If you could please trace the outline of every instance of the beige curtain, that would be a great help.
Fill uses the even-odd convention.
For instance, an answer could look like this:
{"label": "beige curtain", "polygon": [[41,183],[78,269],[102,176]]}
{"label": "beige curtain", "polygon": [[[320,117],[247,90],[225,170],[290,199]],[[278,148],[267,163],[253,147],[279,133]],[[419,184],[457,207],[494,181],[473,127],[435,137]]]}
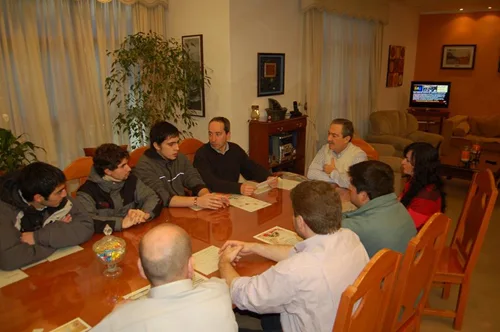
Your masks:
{"label": "beige curtain", "polygon": [[96,146],[105,142],[114,142],[118,144],[128,144],[128,137],[122,137],[114,133],[112,122],[116,115],[116,110],[109,107],[105,94],[104,83],[112,61],[106,54],[108,50],[116,49],[126,35],[141,31],[155,31],[166,36],[166,2],[157,0],[161,5],[150,7],[156,2],[152,0],[129,1],[133,5],[126,5],[119,1],[103,3],[92,0],[73,1],[69,0],[21,0],[17,1],[3,1],[0,5],[0,62],[4,75],[0,75],[0,101],[2,118],[0,124],[13,130],[15,134],[26,133],[34,143],[45,148],[46,153],[39,158],[63,168],[77,157],[83,155],[82,148]]}
{"label": "beige curtain", "polygon": [[[367,133],[369,114],[376,109],[382,56],[383,21],[385,17],[386,10],[356,13],[356,15],[340,15],[340,8],[345,9],[349,7],[347,2],[340,1],[335,4],[345,4],[345,7],[334,7],[331,1],[302,0],[302,7],[305,11],[303,15],[302,45],[301,60],[301,99],[307,101],[309,119],[306,144],[306,165],[308,166],[314,157],[318,148],[326,143],[329,124],[333,118],[343,117],[352,120],[358,135],[362,137]],[[371,20],[367,17],[377,18]],[[363,15],[363,19],[357,18]]]}
{"label": "beige curtain", "polygon": [[317,126],[317,115],[320,101],[319,96],[320,92],[323,42],[323,13],[316,9],[312,9],[304,13],[302,21],[302,40],[301,83],[301,99],[306,101],[308,120],[306,140],[306,154],[305,158],[306,168],[312,162],[317,148],[318,135]]}
{"label": "beige curtain", "polygon": [[388,24],[389,14],[389,0],[301,0],[301,7],[304,12],[313,9],[327,12],[332,14],[355,18],[380,22],[384,24]]}

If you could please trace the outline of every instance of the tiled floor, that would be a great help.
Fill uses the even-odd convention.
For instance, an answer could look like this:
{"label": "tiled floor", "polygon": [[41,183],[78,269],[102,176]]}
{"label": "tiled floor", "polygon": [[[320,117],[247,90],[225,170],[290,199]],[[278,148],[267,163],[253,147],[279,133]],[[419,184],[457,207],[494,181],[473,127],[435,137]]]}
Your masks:
{"label": "tiled floor", "polygon": [[[500,202],[497,202],[480,256],[472,277],[471,290],[465,315],[462,332],[500,331],[500,315],[496,306],[500,303]],[[446,182],[447,202],[448,206],[447,213],[453,222],[450,232],[450,239],[459,216],[469,185],[469,181],[457,180],[450,180]],[[421,332],[438,332],[453,331],[451,319],[424,316],[421,327]],[[441,300],[440,295],[440,289],[436,288],[431,290],[430,301],[431,305],[442,308],[452,309],[455,305],[458,291],[458,287],[453,287],[451,295],[449,300]],[[245,316],[238,316],[238,321],[246,328],[260,329],[260,325],[258,320]]]}

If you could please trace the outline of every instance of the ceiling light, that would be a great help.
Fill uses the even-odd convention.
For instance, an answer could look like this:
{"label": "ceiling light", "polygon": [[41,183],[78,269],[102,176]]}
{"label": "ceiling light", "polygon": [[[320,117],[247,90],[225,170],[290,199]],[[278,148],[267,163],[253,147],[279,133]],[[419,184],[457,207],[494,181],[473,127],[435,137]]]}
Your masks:
{"label": "ceiling light", "polygon": [[465,9],[461,8],[458,10],[462,11]]}
{"label": "ceiling light", "polygon": [[487,8],[491,10],[493,8],[490,6]]}

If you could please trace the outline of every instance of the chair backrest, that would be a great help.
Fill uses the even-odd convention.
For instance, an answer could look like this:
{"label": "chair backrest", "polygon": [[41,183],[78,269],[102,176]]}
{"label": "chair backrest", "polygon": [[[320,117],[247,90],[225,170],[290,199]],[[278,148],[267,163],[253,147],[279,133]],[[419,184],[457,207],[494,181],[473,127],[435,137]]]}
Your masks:
{"label": "chair backrest", "polygon": [[383,323],[387,312],[387,308],[393,292],[394,284],[400,261],[402,255],[394,251],[387,249],[382,249],[376,254],[372,258],[357,278],[353,285],[351,285],[343,292],[338,309],[336,319],[333,328],[333,332],[362,331],[366,331],[377,332],[382,331]]}
{"label": "chair backrest", "polygon": [[474,175],[474,177],[469,189],[465,202],[453,236],[451,246],[456,249],[465,270],[466,275],[471,273],[477,261],[484,239],[498,194],[493,173],[489,168]]}
{"label": "chair backrest", "polygon": [[194,138],[189,138],[182,140],[179,146],[179,152],[180,152],[187,156],[191,163],[193,163],[195,154],[196,152],[204,143]]}
{"label": "chair backrest", "polygon": [[[90,157],[94,157],[97,147],[92,147],[90,148],[83,148],[84,154],[86,156]],[[123,150],[127,151],[128,145],[120,145],[120,146]]]}
{"label": "chair backrest", "polygon": [[357,146],[361,149],[366,153],[369,160],[379,160],[379,153],[368,143],[362,139],[358,138],[352,138],[351,143]]}
{"label": "chair backrest", "polygon": [[136,149],[131,152],[129,157],[129,161],[128,163],[130,167],[134,167],[137,163],[140,158],[149,147],[148,146],[144,146]]}
{"label": "chair backrest", "polygon": [[427,222],[417,235],[409,243],[402,261],[395,288],[394,296],[390,304],[383,331],[398,331],[413,321],[419,319],[424,309],[431,286],[433,277],[438,265],[439,260],[442,251],[445,244],[451,220],[445,215],[441,213],[435,213]]}
{"label": "chair backrest", "polygon": [[76,192],[81,185],[85,182],[90,173],[93,164],[92,157],[80,157],[75,160],[68,166],[63,171],[66,177],[67,189],[71,196],[76,196]]}

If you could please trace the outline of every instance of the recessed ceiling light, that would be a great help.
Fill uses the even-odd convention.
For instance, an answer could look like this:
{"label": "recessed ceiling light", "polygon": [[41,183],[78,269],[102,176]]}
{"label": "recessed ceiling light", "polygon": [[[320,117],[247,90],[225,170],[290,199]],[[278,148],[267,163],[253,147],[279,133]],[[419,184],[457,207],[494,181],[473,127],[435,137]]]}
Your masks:
{"label": "recessed ceiling light", "polygon": [[458,10],[462,11],[465,9],[461,8]]}
{"label": "recessed ceiling light", "polygon": [[491,5],[490,7],[489,5],[488,9],[492,9]]}

